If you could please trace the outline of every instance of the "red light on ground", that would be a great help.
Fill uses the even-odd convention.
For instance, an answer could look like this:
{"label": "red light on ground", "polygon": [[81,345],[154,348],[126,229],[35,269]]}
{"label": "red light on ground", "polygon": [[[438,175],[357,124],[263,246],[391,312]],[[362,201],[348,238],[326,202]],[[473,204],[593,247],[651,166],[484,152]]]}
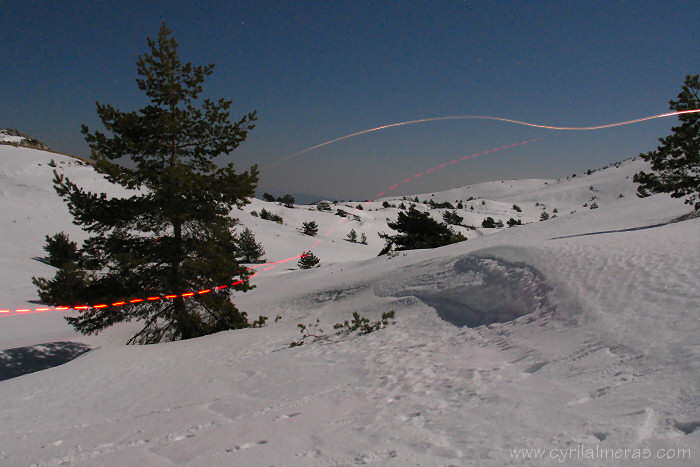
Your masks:
{"label": "red light on ground", "polygon": [[432,172],[436,169],[434,168],[435,167],[431,168],[425,171],[425,174],[427,174]]}
{"label": "red light on ground", "polygon": [[184,293],[180,295],[183,297],[188,297],[193,296],[196,294],[193,292],[187,292],[189,293]]}
{"label": "red light on ground", "polygon": [[84,306],[81,305],[77,306],[72,307],[76,310],[85,310],[89,309],[89,306]]}
{"label": "red light on ground", "polygon": [[2,309],[4,310],[0,310],[0,313],[9,313],[12,311],[8,309]]}
{"label": "red light on ground", "polygon": [[145,301],[142,299],[133,299],[128,301],[130,302],[128,303],[139,303]]}
{"label": "red light on ground", "polygon": [[155,296],[153,297],[148,297],[147,300],[150,301],[161,300],[161,297],[159,296]]}
{"label": "red light on ground", "polygon": [[126,302],[125,301],[122,301],[118,302],[112,303],[112,306],[121,306],[126,304]]}
{"label": "red light on ground", "polygon": [[51,309],[49,308],[38,308],[33,311],[38,312],[43,312],[48,311]]}
{"label": "red light on ground", "polygon": [[18,313],[26,313],[30,312],[30,309],[16,309],[15,312]]}
{"label": "red light on ground", "polygon": [[70,307],[68,306],[58,306],[60,307],[56,307],[55,310],[60,311],[65,311],[70,310]]}
{"label": "red light on ground", "polygon": [[385,191],[383,191],[376,195],[376,198],[378,198],[382,196],[386,193],[386,189]]}
{"label": "red light on ground", "polygon": [[106,304],[100,304],[98,305],[94,305],[93,308],[97,309],[106,308],[109,306]]}
{"label": "red light on ground", "polygon": [[220,290],[225,288],[229,286],[225,285],[222,285],[214,288],[216,289],[214,290]]}
{"label": "red light on ground", "polygon": [[245,281],[242,280],[232,283],[232,286],[235,286],[243,283]]}
{"label": "red light on ground", "polygon": [[201,290],[196,293],[200,294],[204,294],[212,292],[211,291],[211,289],[203,289],[205,290]]}
{"label": "red light on ground", "polygon": [[410,177],[405,179],[400,183],[404,184],[409,182],[413,179],[411,178]]}

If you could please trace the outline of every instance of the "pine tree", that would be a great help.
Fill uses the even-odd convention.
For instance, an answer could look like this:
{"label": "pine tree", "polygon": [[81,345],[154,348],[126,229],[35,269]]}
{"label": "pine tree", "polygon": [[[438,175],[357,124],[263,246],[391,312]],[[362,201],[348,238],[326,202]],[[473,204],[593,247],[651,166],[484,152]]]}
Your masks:
{"label": "pine tree", "polygon": [[265,192],[262,196],[263,201],[272,202],[276,201],[275,200],[275,197],[269,193]]}
{"label": "pine tree", "polygon": [[[143,320],[143,327],[128,343],[154,343],[163,340],[187,339],[219,331],[248,326],[247,315],[236,308],[230,300],[230,289],[245,291],[251,288],[248,282],[249,272],[235,261],[236,243],[232,230],[236,221],[228,216],[234,206],[244,206],[253,194],[258,177],[257,166],[237,175],[232,163],[220,168],[212,161],[217,156],[230,153],[244,141],[256,118],[254,111],[232,124],[230,118],[231,100],[199,100],[205,78],[212,74],[214,65],[198,66],[181,62],[170,30],[163,23],[157,40],[147,39],[150,51],[137,59],[138,87],[149,99],[149,105],[137,111],[123,112],[110,105],[97,104],[97,112],[108,133],[81,128],[91,149],[96,169],[110,182],[135,191],[125,198],[108,198],[106,194],[89,192],[55,172],[55,190],[67,203],[75,222],[92,235],[83,243],[77,274],[84,277],[84,283],[75,286],[75,300],[88,305],[109,305],[90,308],[67,320],[77,330],[86,334],[96,333],[120,321]],[[144,295],[153,299],[117,306],[113,302]],[[125,157],[131,158],[133,168],[124,167],[114,162]],[[226,290],[215,287],[231,284],[232,277],[242,279]]]}
{"label": "pine tree", "polygon": [[320,211],[330,211],[331,209],[330,203],[326,201],[321,201],[317,203],[317,210]]}
{"label": "pine tree", "polygon": [[448,224],[457,225],[461,225],[462,221],[463,221],[463,217],[458,215],[456,211],[447,211],[443,213],[443,220]]}
{"label": "pine tree", "polygon": [[496,228],[496,221],[491,217],[486,217],[482,222],[482,228]]}
{"label": "pine tree", "polygon": [[308,222],[303,222],[302,227],[303,234],[311,236],[316,236],[318,232],[318,226],[316,222],[315,221],[312,221]]}
{"label": "pine tree", "polygon": [[360,243],[366,245],[367,245],[367,237],[365,233],[362,233],[360,237]]}
{"label": "pine tree", "polygon": [[[677,116],[681,122],[680,126],[672,128],[672,134],[658,140],[662,143],[657,149],[639,156],[646,161],[651,161],[651,173],[640,172],[634,175],[633,181],[640,184],[637,191],[640,197],[645,197],[653,193],[670,193],[673,198],[685,198],[685,203],[692,205],[695,211],[700,211],[700,113],[690,113]],[[669,102],[671,111],[680,111],[700,109],[700,75],[687,76],[677,100]]]}
{"label": "pine tree", "polygon": [[313,254],[314,253],[310,251],[306,252],[305,250],[302,255],[298,262],[299,268],[304,269],[309,269],[314,268],[320,266],[320,259]]}
{"label": "pine tree", "polygon": [[352,243],[356,243],[357,241],[357,233],[354,229],[350,229],[352,230],[347,234],[347,239]]}
{"label": "pine tree", "polygon": [[293,208],[294,206],[295,199],[292,195],[288,194],[285,194],[284,196],[277,199],[278,202],[282,203],[285,207],[289,208]]}
{"label": "pine tree", "polygon": [[399,212],[397,222],[387,222],[389,227],[399,232],[399,234],[391,236],[387,234],[378,234],[381,238],[385,239],[387,245],[383,251],[387,251],[391,249],[391,245],[395,245],[397,250],[404,250],[430,248],[434,248],[465,240],[466,238],[460,234],[456,233],[445,224],[435,221],[428,212],[423,213],[411,207],[407,212]]}
{"label": "pine tree", "polygon": [[237,259],[238,259],[245,263],[257,263],[266,261],[261,257],[266,253],[261,243],[257,243],[253,233],[249,228],[245,228],[238,237],[237,246],[238,246]]}
{"label": "pine tree", "polygon": [[64,231],[56,234],[52,237],[46,236],[46,244],[43,249],[48,253],[48,263],[52,266],[59,268],[68,263],[74,263],[78,261],[79,257],[77,243],[70,240],[69,236]]}

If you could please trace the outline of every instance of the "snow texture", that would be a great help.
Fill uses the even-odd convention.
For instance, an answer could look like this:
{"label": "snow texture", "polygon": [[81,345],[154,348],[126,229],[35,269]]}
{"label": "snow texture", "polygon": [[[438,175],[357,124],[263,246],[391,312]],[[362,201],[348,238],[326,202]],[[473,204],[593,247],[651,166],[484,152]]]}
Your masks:
{"label": "snow texture", "polygon": [[[461,228],[470,240],[442,248],[375,257],[383,244],[376,232],[387,232],[386,218],[395,219],[399,209],[381,207],[382,199],[365,204],[358,219],[338,223],[337,207],[327,214],[302,205],[291,209],[258,200],[233,214],[262,241],[270,261],[295,256],[321,239],[315,251],[323,266],[301,271],[290,261],[255,276],[255,289],[233,299],[254,320],[259,314],[271,317],[266,327],[225,332],[193,340],[147,346],[123,346],[139,323],[125,323],[92,337],[77,335],[56,311],[0,317],[0,349],[0,365],[19,367],[23,356],[35,367],[43,355],[81,353],[67,363],[0,381],[0,465],[301,465],[539,465],[558,461],[515,459],[510,450],[522,448],[562,449],[591,448],[689,449],[691,459],[585,460],[569,456],[565,465],[697,465],[700,442],[700,345],[700,219],[682,219],[688,207],[666,196],[636,199],[630,176],[646,166],[642,161],[631,161],[568,181],[520,180],[491,182],[433,194],[435,202],[465,200],[464,223],[479,229]],[[102,177],[76,160],[31,149],[0,146],[0,308],[37,307],[31,276],[52,276],[52,268],[41,262],[44,236],[63,230],[78,240],[83,238],[51,187],[51,157],[72,180],[93,190],[107,186]],[[367,335],[334,336],[331,327],[357,312],[372,319],[395,309],[395,324]],[[296,324],[318,321],[329,339],[290,348],[290,341],[300,338]],[[481,221],[489,215],[497,219],[520,218],[526,225],[501,229],[480,229]],[[263,207],[284,217],[284,226],[250,215]],[[297,231],[305,220],[319,223],[319,237],[307,237]],[[367,234],[369,245],[352,244],[344,239],[351,228]],[[556,209],[560,217],[539,223],[540,212]],[[583,207],[595,195],[599,209]],[[430,211],[439,220],[444,209]],[[396,205],[402,199],[384,198]]]}

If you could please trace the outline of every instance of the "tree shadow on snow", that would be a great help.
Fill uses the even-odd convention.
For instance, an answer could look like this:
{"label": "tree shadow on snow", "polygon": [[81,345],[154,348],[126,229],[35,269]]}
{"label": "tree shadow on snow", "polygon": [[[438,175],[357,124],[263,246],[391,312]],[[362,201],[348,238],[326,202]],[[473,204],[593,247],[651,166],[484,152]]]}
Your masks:
{"label": "tree shadow on snow", "polygon": [[55,342],[32,346],[9,349],[0,351],[0,381],[6,380],[26,374],[61,365],[70,361],[91,349],[88,345],[78,342]]}

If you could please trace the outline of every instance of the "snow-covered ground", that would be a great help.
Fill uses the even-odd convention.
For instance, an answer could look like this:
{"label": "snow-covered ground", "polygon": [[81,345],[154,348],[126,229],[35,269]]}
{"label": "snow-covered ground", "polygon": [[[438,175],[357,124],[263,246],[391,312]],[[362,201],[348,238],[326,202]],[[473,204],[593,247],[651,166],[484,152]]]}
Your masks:
{"label": "snow-covered ground", "polygon": [[[137,324],[123,324],[91,338],[75,334],[57,311],[0,316],[0,349],[57,342],[69,353],[81,342],[94,349],[63,365],[0,382],[0,465],[350,465],[490,465],[560,463],[575,465],[697,465],[700,445],[700,347],[700,219],[678,220],[689,207],[666,196],[638,199],[630,179],[645,163],[631,160],[615,167],[567,180],[513,180],[490,182],[440,193],[418,195],[419,201],[463,202],[464,225],[480,226],[485,217],[521,219],[526,225],[505,229],[461,229],[470,240],[442,248],[375,257],[383,243],[376,232],[389,232],[385,218],[395,219],[399,209],[381,207],[384,200],[399,205],[401,198],[387,198],[363,204],[355,219],[338,224],[337,208],[351,212],[358,203],[340,203],[328,214],[301,205],[291,209],[257,200],[235,214],[266,247],[268,262],[295,256],[322,240],[314,250],[323,267],[299,271],[293,261],[262,272],[252,280],[258,287],[234,300],[253,319],[262,314],[271,318],[264,328],[225,332],[194,340],[147,346],[123,346]],[[63,230],[80,240],[81,236],[51,186],[51,157],[70,178],[94,191],[105,184],[91,169],[75,160],[30,149],[0,146],[0,309],[37,308],[31,275],[50,276],[53,269],[40,262],[44,236]],[[373,319],[390,309],[396,312],[395,324],[366,336],[335,337],[332,325],[350,318],[354,311]],[[289,344],[300,337],[297,324],[318,321],[329,338],[290,349]],[[284,226],[250,215],[263,207],[284,217]],[[298,230],[309,219],[319,223],[319,237],[303,236]],[[368,245],[352,244],[344,239],[351,228],[368,236]],[[541,459],[516,449],[541,449]],[[555,213],[560,217],[540,222],[541,212]],[[429,211],[441,221],[442,210]]]}
{"label": "snow-covered ground", "polygon": [[21,143],[25,138],[15,135],[10,135],[6,130],[0,129],[0,142],[5,143]]}

